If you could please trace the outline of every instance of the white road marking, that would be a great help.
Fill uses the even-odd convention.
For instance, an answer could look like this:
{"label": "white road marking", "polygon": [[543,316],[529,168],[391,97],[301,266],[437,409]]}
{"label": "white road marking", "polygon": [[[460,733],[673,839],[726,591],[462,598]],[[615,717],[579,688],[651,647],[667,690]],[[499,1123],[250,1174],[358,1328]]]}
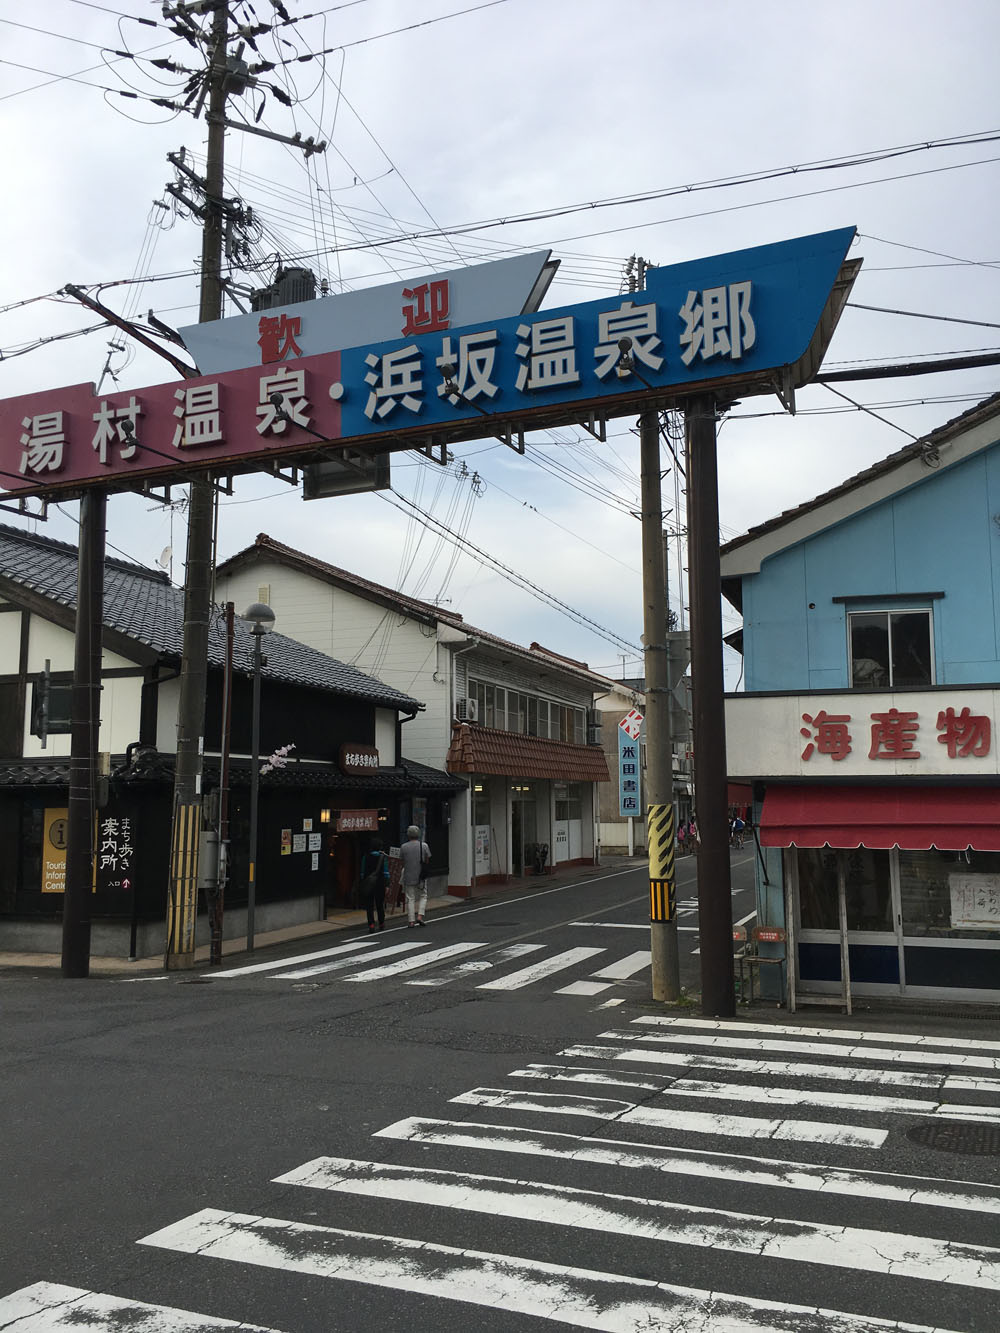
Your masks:
{"label": "white road marking", "polygon": [[240,1333],[278,1333],[260,1326],[207,1316],[175,1308],[123,1299],[78,1288],[45,1282],[38,1282],[0,1299],[0,1329],[20,1333],[54,1333],[58,1330],[90,1330],[108,1333],[127,1328],[135,1333],[213,1333],[236,1329]]}
{"label": "white road marking", "polygon": [[434,977],[413,979],[403,984],[412,986],[431,987],[439,987],[469,975],[493,970],[498,964],[539,951],[546,946],[540,944],[515,944],[499,950],[488,959],[467,961],[457,964]]}
{"label": "white road marking", "polygon": [[347,976],[343,980],[354,983],[366,983],[386,979],[460,954],[487,947],[487,942],[465,942],[433,949],[415,956],[360,971]]}
{"label": "white road marking", "polygon": [[941,1046],[962,1050],[990,1050],[1000,1052],[1000,1042],[896,1032],[866,1031],[819,1027],[801,1027],[786,1025],[669,1016],[665,1015],[646,1015],[634,1020],[636,1024],[670,1027],[698,1028],[703,1030],[772,1033],[782,1036],[812,1037],[857,1042],[887,1042],[902,1046],[935,1047]]}
{"label": "white road marking", "polygon": [[599,922],[589,921],[575,921],[569,923],[570,926],[579,927],[594,927],[607,928],[640,930],[649,931],[649,924],[631,924],[614,921],[603,921]]}
{"label": "white road marking", "polygon": [[613,1140],[542,1130],[485,1123],[410,1117],[376,1132],[375,1136],[436,1146],[519,1154],[701,1178],[708,1176],[747,1187],[773,1187],[841,1197],[877,1198],[888,1202],[1000,1215],[1000,1186],[874,1171],[851,1170],[818,1164],[730,1154],[677,1146]]}
{"label": "white road marking", "polygon": [[304,963],[314,963],[321,959],[370,947],[379,941],[370,937],[355,940],[323,950],[297,956],[248,965],[221,971],[209,971],[203,975],[210,980],[233,978],[268,971],[274,971]]}
{"label": "white road marking", "polygon": [[[690,1333],[810,1333],[869,1333],[900,1328],[898,1323],[825,1310],[680,1287],[650,1280],[565,1267],[508,1255],[496,1255],[400,1237],[379,1236],[264,1217],[206,1209],[143,1239],[141,1243],[172,1251],[343,1280],[543,1318],[578,1329],[599,1330],[603,1333],[636,1333],[655,1328],[681,1328]],[[910,1324],[906,1333],[932,1333],[931,1329]]]}
{"label": "white road marking", "polygon": [[991,1247],[892,1232],[717,1209],[518,1179],[322,1156],[274,1179],[273,1183],[288,1184],[365,1197],[462,1211],[705,1248],[996,1291],[1000,1290],[1000,1250]]}
{"label": "white road marking", "polygon": [[[873,1114],[910,1114],[942,1119],[974,1120],[1000,1124],[1000,1107],[970,1106],[918,1098],[882,1097],[866,1094],[845,1094],[816,1090],[769,1087],[762,1092],[767,1102],[790,1106],[819,1106]],[[663,1091],[665,1096],[687,1096],[734,1101],[746,1103],[747,1085],[728,1084],[698,1079],[679,1079]]]}
{"label": "white road marking", "polygon": [[626,956],[617,962],[610,964],[591,974],[595,980],[622,980],[631,977],[651,965],[651,950],[640,950]]}
{"label": "white road marking", "polygon": [[597,1007],[601,1009],[617,1007],[623,1005],[626,1000],[622,997],[618,998],[612,998]]}
{"label": "white road marking", "polygon": [[732,1034],[713,1036],[708,1034],[673,1032],[663,1035],[632,1030],[626,1032],[600,1033],[601,1039],[607,1039],[670,1044],[695,1045],[712,1048],[718,1047],[727,1051],[738,1050],[790,1053],[800,1055],[832,1056],[849,1060],[880,1061],[885,1063],[917,1064],[1000,1071],[1000,1058],[996,1057],[938,1051],[912,1049],[901,1051],[878,1047],[840,1046],[830,1043],[799,1041],[785,1041],[762,1037],[748,1037]]}
{"label": "white road marking", "polygon": [[858,1067],[847,1065],[826,1065],[779,1060],[732,1057],[704,1052],[669,1051],[636,1046],[625,1048],[578,1044],[558,1052],[565,1057],[599,1059],[617,1063],[675,1066],[685,1068],[739,1072],[768,1078],[808,1079],[812,1078],[854,1083],[870,1083],[922,1088],[943,1092],[973,1092],[1000,1093],[1000,1080],[911,1070]]}
{"label": "white road marking", "polygon": [[503,990],[512,990],[526,986],[573,965],[604,952],[603,948],[579,947],[561,953],[503,977],[483,984],[477,988]]}
{"label": "white road marking", "polygon": [[797,1141],[867,1148],[881,1148],[889,1131],[830,1123],[793,1120],[770,1120],[754,1117],[722,1115],[706,1112],[689,1112],[676,1108],[652,1108],[614,1099],[522,1092],[504,1089],[476,1088],[450,1099],[453,1103],[489,1107],[498,1109],[578,1116],[646,1126],[673,1132]]}
{"label": "white road marking", "polygon": [[613,983],[582,980],[570,984],[555,991],[555,994],[592,996],[602,993],[612,987]]}
{"label": "white road marking", "polygon": [[[277,980],[302,979],[331,972],[346,970],[358,966],[363,960],[355,956],[351,956],[287,972],[279,972],[272,978]],[[416,940],[378,949],[376,956],[382,958],[407,952],[425,947],[425,940]]]}

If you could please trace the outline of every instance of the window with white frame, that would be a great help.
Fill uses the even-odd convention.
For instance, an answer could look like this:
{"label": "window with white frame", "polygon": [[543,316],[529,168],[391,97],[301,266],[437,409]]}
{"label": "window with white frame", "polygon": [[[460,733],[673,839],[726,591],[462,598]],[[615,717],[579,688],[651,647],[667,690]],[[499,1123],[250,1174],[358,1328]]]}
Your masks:
{"label": "window with white frame", "polygon": [[468,684],[468,695],[478,701],[478,720],[481,725],[501,730],[579,744],[586,744],[586,709],[470,678]]}

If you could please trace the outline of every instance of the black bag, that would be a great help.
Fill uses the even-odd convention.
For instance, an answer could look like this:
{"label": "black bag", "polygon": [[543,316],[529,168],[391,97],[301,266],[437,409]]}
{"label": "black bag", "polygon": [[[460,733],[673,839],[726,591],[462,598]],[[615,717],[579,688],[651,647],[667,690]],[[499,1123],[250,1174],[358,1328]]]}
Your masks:
{"label": "black bag", "polygon": [[374,895],[383,879],[384,853],[379,853],[377,866],[360,880],[360,890],[363,897]]}

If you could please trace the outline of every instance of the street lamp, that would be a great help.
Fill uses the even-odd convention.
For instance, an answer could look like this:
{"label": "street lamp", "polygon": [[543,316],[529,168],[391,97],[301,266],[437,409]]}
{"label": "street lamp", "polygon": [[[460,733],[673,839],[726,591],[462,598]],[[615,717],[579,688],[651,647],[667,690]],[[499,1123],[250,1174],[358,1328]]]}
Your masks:
{"label": "street lamp", "polygon": [[254,951],[254,940],[256,889],[257,833],[259,774],[261,668],[265,660],[262,655],[261,646],[263,636],[273,628],[275,616],[271,608],[264,603],[255,603],[250,605],[242,617],[251,623],[251,633],[254,639],[253,664],[251,768],[249,849],[248,855],[247,950]]}

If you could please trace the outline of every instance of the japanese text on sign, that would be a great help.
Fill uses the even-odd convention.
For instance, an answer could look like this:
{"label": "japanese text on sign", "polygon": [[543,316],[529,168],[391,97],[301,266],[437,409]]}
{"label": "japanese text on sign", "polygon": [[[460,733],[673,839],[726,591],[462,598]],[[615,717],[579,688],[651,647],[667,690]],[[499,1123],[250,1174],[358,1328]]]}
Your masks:
{"label": "japanese text on sign", "polygon": [[[867,726],[868,760],[916,760],[921,757],[919,712],[891,708],[870,713]],[[944,745],[949,759],[982,758],[990,753],[992,725],[990,716],[973,714],[967,706],[958,711],[949,707],[938,712],[935,729],[937,743]],[[800,734],[807,742],[799,757],[808,762],[814,754],[827,757],[836,762],[846,759],[852,752],[854,736],[849,729],[852,719],[850,714],[834,714],[822,709],[814,714],[803,713]]]}

